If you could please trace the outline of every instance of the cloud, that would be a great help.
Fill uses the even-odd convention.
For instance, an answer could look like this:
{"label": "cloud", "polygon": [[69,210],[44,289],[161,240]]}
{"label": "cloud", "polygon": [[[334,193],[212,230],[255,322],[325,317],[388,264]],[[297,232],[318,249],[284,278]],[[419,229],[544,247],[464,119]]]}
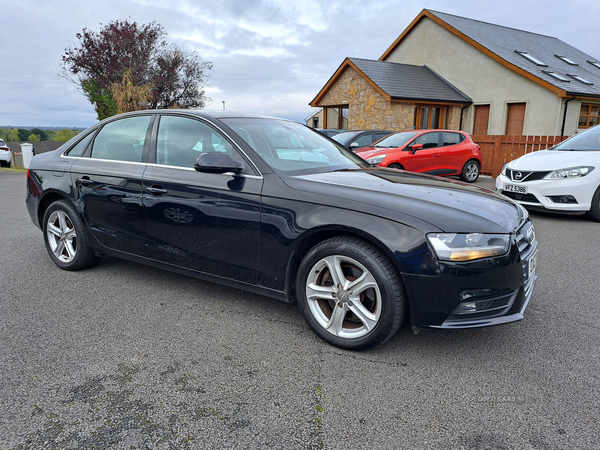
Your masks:
{"label": "cloud", "polygon": [[[369,3],[356,0],[305,1],[281,0],[198,0],[167,2],[160,0],[108,0],[94,3],[66,0],[42,3],[31,0],[7,3],[3,8],[2,74],[0,78],[0,125],[85,126],[95,122],[94,110],[84,97],[67,81],[55,75],[65,48],[77,43],[76,34],[84,28],[95,29],[114,20],[130,18],[140,23],[159,22],[168,33],[167,39],[185,49],[198,52],[203,59],[213,62],[214,67],[206,92],[213,100],[211,108],[220,109],[224,100],[227,108],[279,116],[302,121],[314,111],[308,104],[346,57],[378,58],[424,8],[422,2],[387,0]],[[556,37],[598,58],[593,32],[600,18],[600,3],[577,0],[567,2],[555,0],[455,1],[429,0],[427,8]]]}

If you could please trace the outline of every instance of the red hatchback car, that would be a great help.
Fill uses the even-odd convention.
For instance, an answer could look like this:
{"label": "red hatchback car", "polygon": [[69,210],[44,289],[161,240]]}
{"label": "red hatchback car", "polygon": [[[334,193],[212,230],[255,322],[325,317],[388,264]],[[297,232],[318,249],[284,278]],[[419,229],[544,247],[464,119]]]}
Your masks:
{"label": "red hatchback car", "polygon": [[482,163],[480,149],[466,132],[447,130],[417,130],[415,131],[399,132],[386,137],[374,143],[372,147],[362,148],[355,152],[370,164],[441,176],[459,176],[463,181],[471,183],[478,179]]}

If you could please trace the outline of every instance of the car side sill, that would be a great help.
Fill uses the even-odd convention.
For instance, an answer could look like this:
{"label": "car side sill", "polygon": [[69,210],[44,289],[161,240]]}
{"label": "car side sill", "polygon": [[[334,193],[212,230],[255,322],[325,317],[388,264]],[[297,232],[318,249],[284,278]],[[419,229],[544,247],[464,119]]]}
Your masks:
{"label": "car side sill", "polygon": [[273,298],[289,303],[293,302],[288,293],[284,291],[280,291],[251,284],[190,269],[165,263],[159,261],[130,254],[111,249],[105,248],[102,249],[102,254],[150,266],[167,270],[207,281],[231,287],[240,289],[257,294]]}

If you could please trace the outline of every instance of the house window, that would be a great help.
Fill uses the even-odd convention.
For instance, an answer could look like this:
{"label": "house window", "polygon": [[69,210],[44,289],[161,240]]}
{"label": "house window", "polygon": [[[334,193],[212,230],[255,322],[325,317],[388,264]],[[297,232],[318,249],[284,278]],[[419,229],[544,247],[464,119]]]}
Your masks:
{"label": "house window", "polygon": [[317,117],[313,117],[312,120],[313,124],[312,122],[312,127],[315,128],[319,128],[319,118]]}
{"label": "house window", "polygon": [[515,50],[516,53],[519,54],[530,61],[539,66],[547,67],[547,64],[530,54],[529,53]]}
{"label": "house window", "polygon": [[417,105],[415,109],[413,128],[417,129],[442,129],[447,127],[447,107],[438,105]]}
{"label": "house window", "polygon": [[558,58],[570,65],[574,65],[576,66],[579,64],[568,58],[569,57],[558,55],[554,55]]}
{"label": "house window", "polygon": [[525,113],[526,107],[526,103],[512,103],[508,105],[506,130],[505,135],[522,135],[523,133]]}
{"label": "house window", "polygon": [[555,72],[550,71],[542,70],[542,72],[558,80],[566,82],[570,82],[570,80],[569,80],[563,76]]}
{"label": "house window", "polygon": [[594,61],[592,61],[588,60],[587,62],[600,69],[600,62]]}
{"label": "house window", "polygon": [[324,108],[324,115],[325,113],[324,123],[326,124],[326,128],[348,130],[348,122],[349,108],[346,104],[342,106],[334,107],[328,107]]}
{"label": "house window", "polygon": [[566,74],[569,76],[585,84],[589,85],[593,85],[593,83],[578,75],[574,74]]}
{"label": "house window", "polygon": [[582,129],[591,127],[600,124],[600,105],[596,104],[588,104],[582,103],[581,106],[578,127]]}
{"label": "house window", "polygon": [[489,104],[485,105],[476,105],[475,108],[473,130],[473,135],[487,135],[488,133],[489,118],[490,110],[490,105]]}

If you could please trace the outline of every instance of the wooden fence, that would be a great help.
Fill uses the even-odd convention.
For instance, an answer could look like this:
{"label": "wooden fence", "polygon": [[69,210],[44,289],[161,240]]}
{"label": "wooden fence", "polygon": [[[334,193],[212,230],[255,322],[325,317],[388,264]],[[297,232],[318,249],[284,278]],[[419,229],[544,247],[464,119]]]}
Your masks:
{"label": "wooden fence", "polygon": [[490,175],[497,178],[505,164],[527,153],[545,149],[559,143],[567,137],[562,138],[559,136],[526,136],[500,135],[496,136],[492,135],[471,135],[473,141],[479,145],[481,151],[483,166],[481,170],[482,174]]}

